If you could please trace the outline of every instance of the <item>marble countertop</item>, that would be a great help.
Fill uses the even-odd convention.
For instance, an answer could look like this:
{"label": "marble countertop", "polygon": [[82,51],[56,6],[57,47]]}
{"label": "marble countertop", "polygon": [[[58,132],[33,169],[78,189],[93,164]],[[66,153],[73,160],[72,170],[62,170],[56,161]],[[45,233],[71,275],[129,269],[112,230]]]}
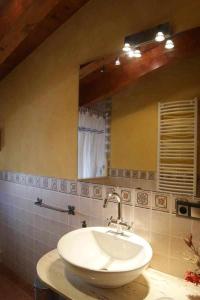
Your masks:
{"label": "marble countertop", "polygon": [[119,300],[193,300],[200,300],[200,288],[179,278],[160,272],[150,268],[144,271],[142,275],[134,281],[123,287],[114,289],[105,289],[94,287],[84,282],[80,279],[67,272],[64,263],[59,256],[56,249],[44,255],[39,261],[37,265],[37,273],[42,282],[43,282],[51,289],[68,299],[75,300]]}

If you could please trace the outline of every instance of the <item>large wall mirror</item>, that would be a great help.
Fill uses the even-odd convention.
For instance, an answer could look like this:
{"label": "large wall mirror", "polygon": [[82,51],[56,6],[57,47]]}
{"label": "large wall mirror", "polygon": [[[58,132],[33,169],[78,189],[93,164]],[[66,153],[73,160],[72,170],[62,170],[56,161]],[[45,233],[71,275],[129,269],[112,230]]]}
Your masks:
{"label": "large wall mirror", "polygon": [[[78,179],[101,184],[128,186],[154,190],[158,189],[158,176],[161,176],[158,169],[160,150],[164,149],[160,142],[161,132],[171,129],[172,133],[168,132],[168,136],[173,135],[174,124],[178,124],[178,131],[184,129],[184,137],[177,134],[178,145],[170,146],[170,152],[164,152],[165,156],[163,162],[166,167],[174,158],[174,152],[176,156],[176,174],[167,176],[167,186],[165,190],[165,181],[160,190],[182,193],[182,189],[179,185],[180,178],[184,179],[186,188],[183,193],[195,195],[199,193],[197,183],[200,171],[199,154],[199,130],[200,118],[198,118],[198,98],[200,94],[199,74],[200,66],[200,51],[198,47],[198,51],[193,51],[184,57],[175,54],[175,59],[168,63],[161,65],[159,55],[157,63],[155,56],[153,69],[137,77],[133,72],[134,62],[120,57],[120,66],[116,61],[117,55],[102,58],[84,65],[80,70],[80,88],[79,111],[78,140]],[[172,111],[173,119],[166,121],[167,127],[161,127],[159,106],[165,103],[172,103],[166,111]],[[144,56],[135,61],[135,68],[138,69],[138,65],[144,66],[147,62]],[[170,174],[170,170],[166,169],[163,176]],[[153,50],[146,49],[145,54]],[[186,187],[189,182],[192,189]],[[172,51],[166,55],[173,56]],[[183,165],[183,173],[179,172]],[[180,42],[179,47],[177,51],[181,51]],[[191,170],[193,177],[189,176]],[[160,67],[154,67],[158,63]],[[194,143],[190,145],[192,138]],[[174,182],[178,182],[177,186]]]}

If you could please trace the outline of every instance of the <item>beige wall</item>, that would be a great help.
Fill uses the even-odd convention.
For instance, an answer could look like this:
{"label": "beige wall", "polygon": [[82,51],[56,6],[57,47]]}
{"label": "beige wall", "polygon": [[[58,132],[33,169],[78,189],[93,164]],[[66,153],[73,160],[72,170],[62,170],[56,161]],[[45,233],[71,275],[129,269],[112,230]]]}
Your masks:
{"label": "beige wall", "polygon": [[156,71],[141,79],[134,85],[126,89],[113,97],[112,101],[113,105],[111,128],[111,167],[116,168],[123,168],[139,170],[156,170],[157,146],[158,102],[163,101],[190,99],[200,96],[200,82],[199,78],[200,62],[200,54],[190,59],[186,59],[159,71]]}
{"label": "beige wall", "polygon": [[200,0],[175,0],[162,2],[158,0],[103,0],[92,0],[49,38],[0,83],[0,123],[4,137],[3,145],[0,155],[0,169],[4,169],[22,172],[61,177],[76,178],[77,172],[77,130],[78,84],[78,74],[79,64],[111,52],[122,47],[124,36],[168,20],[173,24],[175,30],[179,31],[200,25],[199,13],[200,9]]}

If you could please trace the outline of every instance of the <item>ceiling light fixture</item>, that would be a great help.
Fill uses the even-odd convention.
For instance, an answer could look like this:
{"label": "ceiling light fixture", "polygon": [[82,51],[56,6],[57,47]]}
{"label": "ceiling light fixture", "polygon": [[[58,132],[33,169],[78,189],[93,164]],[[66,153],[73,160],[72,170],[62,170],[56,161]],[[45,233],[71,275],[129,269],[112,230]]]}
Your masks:
{"label": "ceiling light fixture", "polygon": [[118,66],[121,64],[119,57],[115,60],[115,65]]}
{"label": "ceiling light fixture", "polygon": [[133,51],[134,55],[134,57],[139,58],[142,56],[141,53],[142,52],[138,49],[137,49]]}
{"label": "ceiling light fixture", "polygon": [[165,48],[169,50],[169,49],[173,49],[174,48],[174,44],[172,40],[169,39],[166,41]]}
{"label": "ceiling light fixture", "polygon": [[125,52],[129,52],[130,50],[130,44],[129,43],[125,43],[123,49],[121,49]]}
{"label": "ceiling light fixture", "polygon": [[165,34],[164,36],[163,32],[159,31],[159,33],[158,31],[155,37],[155,41],[160,42],[164,41],[165,39]]}
{"label": "ceiling light fixture", "polygon": [[133,58],[134,56],[134,51],[133,50],[129,50],[128,53],[127,53],[130,58]]}
{"label": "ceiling light fixture", "polygon": [[136,57],[134,58],[139,58],[143,55],[141,55],[141,51],[138,49],[133,49],[135,50],[130,49],[128,53],[127,53],[130,58]]}

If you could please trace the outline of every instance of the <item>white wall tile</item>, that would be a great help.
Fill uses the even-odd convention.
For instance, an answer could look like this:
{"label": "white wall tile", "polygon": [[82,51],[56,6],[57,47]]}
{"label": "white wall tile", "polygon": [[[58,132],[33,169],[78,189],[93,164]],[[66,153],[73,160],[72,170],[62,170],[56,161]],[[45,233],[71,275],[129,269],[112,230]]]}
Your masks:
{"label": "white wall tile", "polygon": [[[3,259],[20,274],[28,277],[29,281],[33,280],[37,260],[45,253],[56,247],[59,238],[64,234],[70,231],[81,227],[84,219],[88,226],[105,226],[111,216],[117,218],[117,203],[109,202],[107,208],[103,208],[103,199],[105,199],[107,192],[113,189],[113,187],[101,186],[102,190],[102,197],[89,198],[70,194],[70,182],[67,181],[67,191],[61,192],[54,191],[47,189],[24,185],[0,180],[0,246],[3,251]],[[184,269],[188,265],[183,259],[182,250],[186,248],[183,244],[183,239],[188,233],[192,232],[196,240],[200,230],[200,222],[176,217],[170,213],[153,210],[151,208],[151,192],[147,191],[149,197],[149,201],[147,206],[141,203],[143,207],[124,205],[122,210],[124,221],[131,223],[134,222],[134,232],[142,236],[152,243],[154,254],[152,265],[156,269],[180,276]],[[45,203],[62,208],[67,208],[68,204],[76,207],[75,216],[39,207],[34,205],[37,197],[42,198]],[[135,196],[135,190],[131,189],[131,198],[136,205]],[[89,195],[93,197],[93,189],[94,185],[89,184]],[[120,192],[122,188],[114,188],[115,191]],[[59,180],[57,182],[58,189],[61,189]],[[80,195],[80,184],[78,184],[78,192]],[[76,188],[77,183],[71,182]],[[49,177],[47,182],[52,183]],[[73,193],[75,193],[74,186],[73,187]]]}

